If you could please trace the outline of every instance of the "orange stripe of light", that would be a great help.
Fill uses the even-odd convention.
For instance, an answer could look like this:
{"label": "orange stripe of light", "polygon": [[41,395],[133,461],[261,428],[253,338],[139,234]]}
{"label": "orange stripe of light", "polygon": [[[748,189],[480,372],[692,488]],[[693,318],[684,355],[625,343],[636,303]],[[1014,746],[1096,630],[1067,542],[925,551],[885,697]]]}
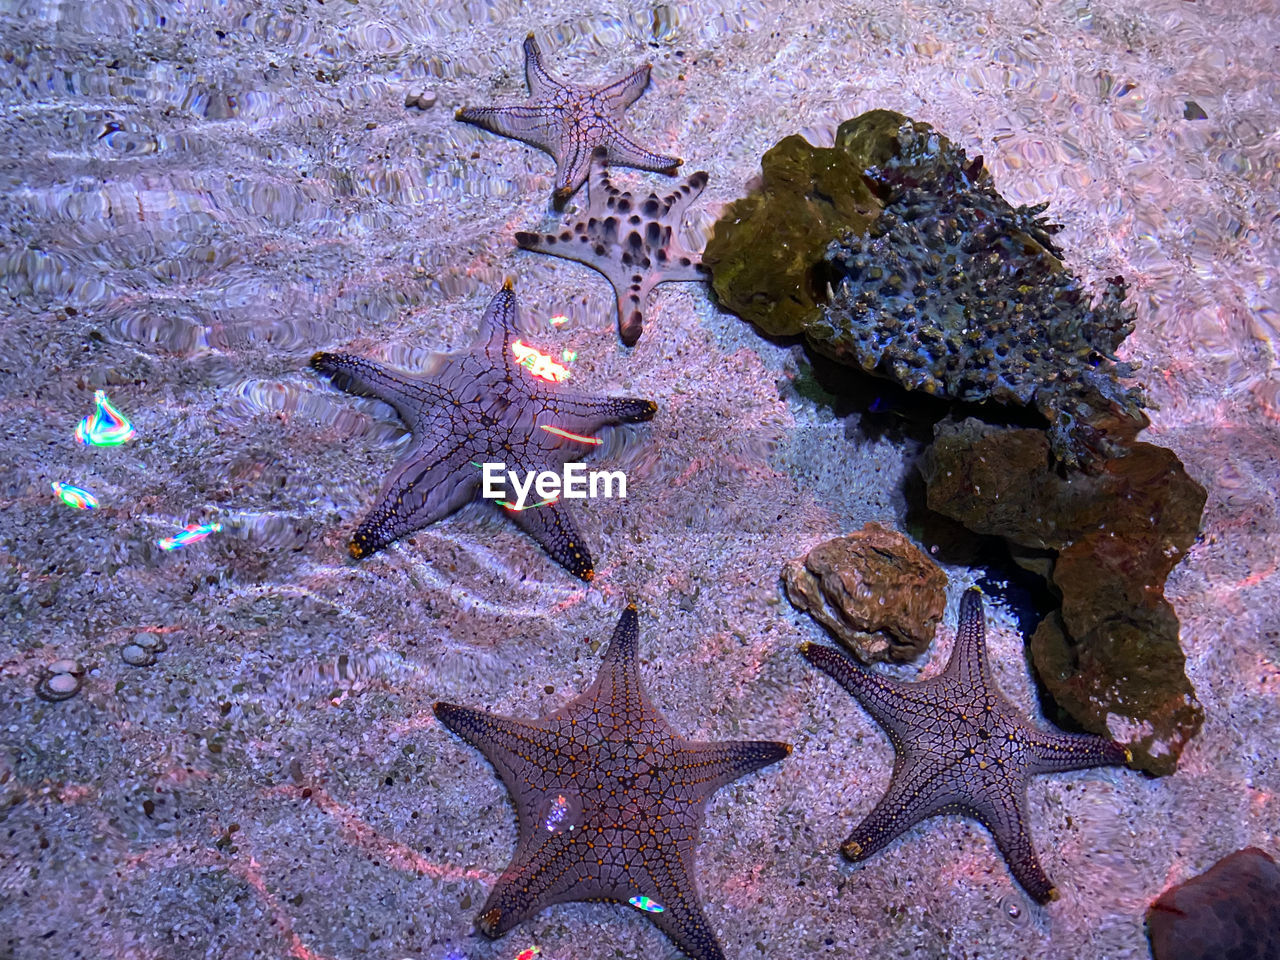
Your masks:
{"label": "orange stripe of light", "polygon": [[558,436],[586,444],[597,445],[602,444],[602,439],[573,433],[554,426],[545,425],[541,425],[541,429]]}

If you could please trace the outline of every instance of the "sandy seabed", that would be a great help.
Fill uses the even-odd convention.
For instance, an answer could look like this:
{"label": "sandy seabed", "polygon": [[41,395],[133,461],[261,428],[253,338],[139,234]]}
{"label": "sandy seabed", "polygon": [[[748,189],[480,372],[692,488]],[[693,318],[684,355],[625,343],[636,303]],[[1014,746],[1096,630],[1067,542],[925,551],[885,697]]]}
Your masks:
{"label": "sandy seabed", "polygon": [[[1143,910],[1160,891],[1250,843],[1280,854],[1280,684],[1277,327],[1279,21],[1272,3],[1110,2],[530,4],[12,2],[0,2],[0,296],[0,582],[0,957],[505,960],[536,944],[546,960],[676,957],[670,942],[630,907],[577,904],[552,907],[495,943],[474,933],[473,918],[513,848],[516,822],[504,789],[478,753],[437,725],[430,708],[438,698],[531,718],[561,706],[589,682],[625,597],[640,604],[644,679],[655,704],[692,739],[788,739],[795,755],[720,792],[709,806],[698,859],[703,905],[730,958],[1144,958]],[[582,266],[514,250],[514,231],[551,225],[552,161],[543,153],[453,121],[455,108],[524,98],[520,40],[533,30],[554,73],[595,85],[652,60],[652,88],[628,113],[642,140],[712,177],[686,228],[696,239],[757,173],[761,153],[791,132],[828,145],[839,121],[882,106],[928,122],[984,161],[1012,203],[1050,202],[1069,264],[1090,281],[1121,273],[1131,282],[1139,326],[1124,348],[1157,408],[1145,438],[1173,449],[1209,493],[1202,538],[1167,584],[1206,721],[1173,776],[1157,780],[1117,768],[1038,778],[1030,793],[1033,834],[1062,900],[1037,908],[1013,882],[981,827],[955,817],[932,820],[856,868],[836,848],[885,789],[893,757],[888,739],[856,703],[796,654],[822,631],[780,597],[781,563],[870,519],[900,527],[913,449],[863,432],[793,388],[805,358],[714,306],[704,285],[660,287],[638,347],[620,346],[608,283]],[[652,424],[614,432],[601,455],[629,471],[629,500],[590,502],[576,512],[600,574],[584,589],[511,526],[472,508],[356,566],[343,548],[405,437],[389,407],[340,394],[305,369],[315,349],[353,349],[408,367],[468,344],[485,303],[508,275],[540,344],[577,351],[573,382],[585,392],[652,396],[662,408]],[[993,669],[1015,703],[1038,714],[1012,616],[991,611]],[[86,449],[70,436],[103,387],[139,430],[125,447]],[[51,705],[32,693],[42,666],[72,656],[89,669],[76,697]],[[952,647],[955,599],[982,572],[951,567],[951,613],[921,670],[938,670]],[[168,646],[153,667],[128,666],[120,651],[137,634],[163,634]],[[50,497],[51,480],[93,489],[102,509],[76,513]],[[186,524],[217,521],[222,532],[173,553],[154,544]],[[621,171],[625,186],[666,184],[661,175]],[[428,111],[404,109],[407,92],[436,95]]]}

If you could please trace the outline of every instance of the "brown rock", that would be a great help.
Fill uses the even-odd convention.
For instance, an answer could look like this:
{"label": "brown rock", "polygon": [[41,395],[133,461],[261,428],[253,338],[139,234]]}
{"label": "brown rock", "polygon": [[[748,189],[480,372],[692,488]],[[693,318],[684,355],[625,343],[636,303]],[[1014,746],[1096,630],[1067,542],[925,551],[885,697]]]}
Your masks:
{"label": "brown rock", "polygon": [[1268,854],[1257,848],[1246,848],[1227,856],[1205,872],[1163,892],[1148,911],[1146,921],[1154,960],[1280,960],[1280,868]]}
{"label": "brown rock", "polygon": [[858,532],[817,545],[804,559],[790,561],[784,566],[783,581],[791,603],[823,624],[863,662],[891,659],[902,662],[916,658],[928,647],[945,610],[947,577],[937,565],[906,537],[870,521]]}
{"label": "brown rock", "polygon": [[1013,548],[1056,551],[1046,575],[1062,599],[1062,608],[1044,619],[1030,642],[1031,659],[1040,679],[1055,702],[1088,731],[1123,742],[1134,754],[1133,767],[1159,775],[1171,773],[1186,742],[1199,730],[1204,716],[1184,671],[1177,616],[1162,594],[1167,575],[1196,539],[1206,491],[1187,476],[1178,458],[1169,450],[1150,444],[1131,442],[1126,455],[1101,462],[1091,474],[1070,470],[1061,473],[1053,464],[1044,431],[993,426],[971,419],[937,426],[934,443],[921,461],[930,509],[954,519],[976,533],[1003,537]]}

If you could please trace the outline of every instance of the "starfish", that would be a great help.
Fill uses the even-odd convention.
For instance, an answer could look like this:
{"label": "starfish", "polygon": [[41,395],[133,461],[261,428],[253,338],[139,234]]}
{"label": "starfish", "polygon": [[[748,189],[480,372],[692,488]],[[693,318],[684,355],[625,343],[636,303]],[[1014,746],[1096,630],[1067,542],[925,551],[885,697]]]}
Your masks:
{"label": "starfish", "polygon": [[630,604],[619,620],[594,684],[570,704],[541,720],[518,720],[441,702],[433,707],[441,723],[485,754],[512,795],[520,827],[515,855],[487,899],[477,922],[482,933],[494,939],[550,904],[580,900],[628,903],[641,909],[692,960],[723,960],[723,952],[701,909],[694,878],[696,845],[706,800],[719,788],[790,754],[789,744],[767,741],[696,742],[683,739],[650,704],[639,682],[637,612]]}
{"label": "starfish", "polygon": [[[482,319],[479,339],[470,353],[439,356],[433,369],[417,375],[394,370],[353,354],[315,353],[310,366],[329,375],[336,386],[355,395],[378,398],[391,405],[411,430],[412,442],[387,479],[377,503],[360,524],[348,547],[357,560],[416,530],[453,513],[481,493],[481,463],[502,461],[510,471],[548,471],[576,458],[572,444],[600,442],[589,435],[608,425],[651,420],[658,408],[652,400],[623,398],[601,399],[562,392],[555,383],[534,380],[517,360],[515,351],[528,348],[515,338],[518,308],[510,280],[491,300]],[[541,544],[553,559],[583,581],[595,576],[591,557],[561,500],[554,500],[530,508],[506,510],[514,522]]]}
{"label": "starfish", "polygon": [[564,83],[546,71],[533,33],[524,40],[526,78],[532,101],[523,105],[465,108],[458,111],[455,119],[534,145],[554,156],[557,164],[555,202],[560,206],[585,181],[593,148],[604,147],[613,163],[670,174],[683,162],[677,158],[657,154],[636,143],[622,128],[624,110],[642,95],[649,80],[651,64],[646,63],[614,82],[594,89]]}
{"label": "starfish", "polygon": [[700,255],[684,248],[677,237],[685,212],[707,184],[708,174],[703,170],[692,175],[678,189],[662,198],[651,191],[644,200],[637,200],[630,191],[621,191],[612,185],[606,169],[607,150],[599,146],[592,152],[587,210],[575,220],[565,224],[559,233],[516,232],[515,240],[521,248],[581,262],[603,274],[613,286],[617,297],[619,330],[624,344],[633,347],[643,332],[643,308],[654,285],[672,281],[700,281],[708,279],[709,271],[702,265]]}
{"label": "starfish", "polygon": [[1014,877],[1039,904],[1057,899],[1057,892],[1039,864],[1026,823],[1026,785],[1031,775],[1126,763],[1131,758],[1126,748],[1098,736],[1045,732],[1031,725],[1002,694],[991,675],[985,651],[985,632],[981,591],[969,589],[961,600],[959,628],[952,656],[942,674],[917,683],[901,683],[862,667],[832,648],[808,643],[801,648],[805,657],[851,692],[889,735],[897,755],[888,792],[842,845],[841,852],[853,862],[868,858],[919,821],[937,814],[958,813],[972,817],[988,828]]}

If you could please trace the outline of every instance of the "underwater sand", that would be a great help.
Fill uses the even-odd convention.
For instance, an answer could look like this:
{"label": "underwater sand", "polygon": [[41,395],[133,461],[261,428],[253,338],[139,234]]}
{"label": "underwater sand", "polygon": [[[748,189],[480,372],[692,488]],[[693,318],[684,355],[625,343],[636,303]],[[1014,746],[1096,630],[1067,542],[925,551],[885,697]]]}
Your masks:
{"label": "underwater sand", "polygon": [[[433,719],[439,698],[530,718],[558,708],[587,685],[626,597],[640,605],[643,677],[654,703],[686,737],[788,739],[794,756],[720,791],[709,805],[698,858],[703,907],[729,958],[1145,958],[1142,913],[1160,891],[1250,843],[1280,855],[1280,616],[1278,301],[1280,24],[1272,3],[1106,2],[685,4],[483,3],[166,4],[98,2],[0,3],[0,296],[0,584],[0,958],[505,960],[536,944],[545,960],[678,956],[659,930],[627,906],[553,906],[494,943],[474,933],[473,919],[513,849],[517,825],[505,791],[483,758]],[[931,820],[858,867],[836,849],[887,785],[893,749],[867,713],[796,653],[823,631],[781,598],[782,562],[872,519],[901,527],[912,447],[876,439],[795,389],[804,353],[766,341],[693,284],[659,287],[639,346],[619,344],[608,283],[581,265],[515,251],[513,232],[550,224],[551,158],[452,119],[457,107],[523,100],[522,37],[535,30],[553,73],[595,85],[651,59],[653,87],[627,114],[645,142],[712,176],[688,226],[696,239],[757,172],[761,153],[790,132],[827,145],[839,121],[880,106],[929,122],[985,163],[1011,203],[1050,201],[1068,263],[1090,281],[1123,273],[1139,315],[1125,348],[1157,409],[1145,438],[1173,449],[1209,492],[1203,536],[1167,583],[1206,723],[1173,776],[1158,780],[1117,768],[1038,778],[1030,791],[1033,836],[1063,899],[1041,909],[1015,885],[982,827],[954,817]],[[305,368],[315,349],[353,349],[411,368],[469,343],[485,303],[512,276],[531,336],[546,348],[577,350],[572,384],[586,392],[653,397],[662,408],[653,423],[613,432],[600,457],[629,471],[629,500],[588,502],[575,512],[600,573],[585,589],[511,525],[474,507],[356,565],[344,548],[406,436],[389,407],[338,393]],[[994,672],[1016,704],[1037,711],[1013,616],[995,607],[989,618]],[[87,449],[70,437],[102,387],[139,431],[124,447]],[[77,696],[52,705],[32,693],[42,665],[73,656],[90,669]],[[917,673],[937,670],[950,652],[958,594],[985,571],[952,568],[948,619]],[[169,647],[150,668],[126,665],[120,651],[136,634],[159,632]],[[170,553],[154,544],[187,524],[218,521],[222,532]],[[50,497],[57,479],[94,490],[102,509],[76,512]],[[404,108],[406,92],[438,96],[427,112]],[[624,186],[668,182],[659,175],[620,171]]]}

